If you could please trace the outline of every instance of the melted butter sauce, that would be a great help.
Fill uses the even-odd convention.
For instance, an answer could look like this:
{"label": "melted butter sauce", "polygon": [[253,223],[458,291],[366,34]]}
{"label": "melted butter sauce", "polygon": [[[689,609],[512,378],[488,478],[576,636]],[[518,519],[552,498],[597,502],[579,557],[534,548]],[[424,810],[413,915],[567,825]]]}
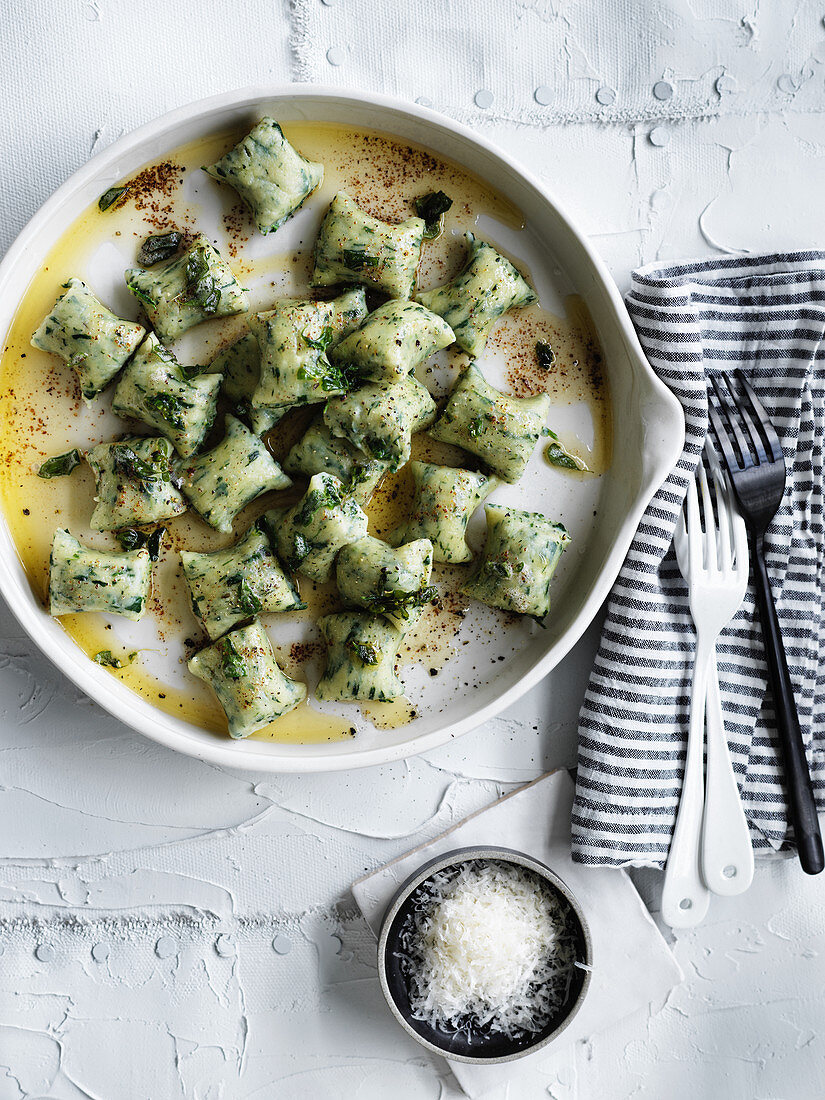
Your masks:
{"label": "melted butter sauce", "polygon": [[[583,404],[588,407],[593,423],[593,442],[589,445],[571,434],[559,433],[560,442],[574,455],[582,459],[588,472],[564,471],[575,477],[599,476],[609,469],[612,456],[612,419],[607,382],[604,375],[601,351],[587,306],[578,295],[570,295],[565,302],[567,314],[563,319],[546,312],[538,303],[503,317],[491,335],[487,346],[504,356],[507,363],[506,377],[512,393],[519,398],[547,393],[555,404]],[[540,366],[535,348],[538,342],[549,344],[555,354],[555,363],[549,370]]]}
{"label": "melted butter sauce", "polygon": [[[293,250],[264,256],[249,215],[230,188],[219,188],[197,170],[218,158],[244,135],[236,131],[213,135],[183,147],[136,175],[127,201],[102,214],[94,204],[58,240],[22,298],[0,361],[0,499],[16,548],[34,592],[46,604],[50,545],[55,528],[64,526],[89,546],[117,549],[114,535],[90,531],[89,520],[94,504],[94,478],[85,463],[68,477],[42,480],[36,474],[46,457],[111,439],[130,428],[110,413],[111,388],[89,410],[80,400],[73,372],[62,361],[31,346],[31,337],[71,274],[84,279],[95,289],[95,267],[102,249],[109,249],[108,264],[130,267],[145,236],[175,227],[191,232],[201,228],[214,238],[250,295],[250,311],[269,308],[275,296],[306,296],[315,228]],[[305,156],[325,163],[324,185],[311,200],[320,214],[337,191],[345,188],[367,212],[394,222],[411,216],[411,200],[425,189],[444,189],[454,200],[446,232],[425,247],[418,284],[428,288],[450,279],[464,261],[463,233],[473,229],[481,213],[517,230],[522,217],[508,200],[458,166],[433,157],[427,151],[372,132],[314,123],[284,125],[285,134]],[[226,736],[226,718],[209,688],[185,669],[187,657],[206,640],[193,616],[177,553],[182,547],[206,551],[226,546],[267,508],[294,503],[304,489],[300,486],[261,498],[239,514],[233,536],[220,535],[188,513],[167,523],[169,534],[154,570],[150,636],[144,647],[122,644],[116,623],[97,613],[63,616],[60,624],[89,658],[105,648],[125,662],[122,668],[106,670],[155,706],[219,736]],[[555,349],[559,368],[539,385],[557,401],[587,400],[598,423],[588,467],[599,473],[609,460],[609,407],[604,386],[595,386],[587,364],[598,352],[578,303],[570,300],[567,319],[556,318],[534,307],[503,318],[492,335],[491,346],[524,364],[537,339],[546,339]],[[338,607],[335,586],[299,583],[308,610],[288,616],[262,616],[278,659],[288,675],[314,683],[321,671],[323,649],[314,621]],[[400,663],[416,662],[436,674],[453,656],[467,601],[458,593],[462,570],[437,564],[432,577],[443,593],[405,638]],[[304,704],[256,734],[255,739],[308,743],[347,739],[356,732],[348,718]],[[386,477],[368,509],[370,533],[383,538],[408,512],[413,491],[408,470]],[[206,362],[246,329],[245,317],[204,322],[173,347],[182,362]],[[359,704],[362,715],[380,729],[394,728],[415,718],[414,704],[403,698],[391,704]],[[313,411],[302,410],[277,427],[265,441],[276,458],[281,460],[305,427]],[[442,464],[461,465],[462,452],[420,436],[413,440],[413,457]],[[117,299],[101,296],[119,315],[136,317],[138,308],[122,288]],[[217,222],[205,219],[199,193],[215,189],[221,209]],[[533,373],[517,370],[512,383],[514,393],[536,392]],[[446,357],[455,375],[468,359],[454,349]],[[301,627],[304,641],[289,643],[289,624]],[[219,441],[219,425],[205,447]],[[271,252],[278,238],[264,239]]]}

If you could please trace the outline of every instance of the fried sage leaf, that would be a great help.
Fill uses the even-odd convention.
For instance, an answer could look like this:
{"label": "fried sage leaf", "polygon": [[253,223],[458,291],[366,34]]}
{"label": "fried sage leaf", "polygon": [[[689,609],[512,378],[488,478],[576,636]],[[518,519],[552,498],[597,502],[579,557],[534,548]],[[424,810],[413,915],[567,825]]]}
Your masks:
{"label": "fried sage leaf", "polygon": [[41,465],[38,471],[38,476],[44,479],[49,479],[70,474],[81,463],[80,452],[76,448],[68,452],[49,458]]}
{"label": "fried sage leaf", "polygon": [[437,238],[443,230],[443,215],[453,206],[453,202],[443,191],[437,191],[420,196],[414,200],[414,205],[417,216],[425,221],[424,239],[429,240]]}
{"label": "fried sage leaf", "polygon": [[178,231],[171,231],[165,234],[151,235],[145,239],[138,254],[138,262],[145,267],[151,266],[157,263],[170,258],[177,252],[183,240],[183,234]]}
{"label": "fried sage leaf", "polygon": [[128,186],[117,186],[109,189],[99,198],[98,203],[99,210],[103,213],[119,202],[120,199],[126,195],[129,189]]}

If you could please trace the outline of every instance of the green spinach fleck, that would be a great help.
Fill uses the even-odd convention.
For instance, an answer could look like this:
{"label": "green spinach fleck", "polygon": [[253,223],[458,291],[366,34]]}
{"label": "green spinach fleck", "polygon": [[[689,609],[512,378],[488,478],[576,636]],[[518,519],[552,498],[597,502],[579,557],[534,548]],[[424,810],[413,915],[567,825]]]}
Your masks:
{"label": "green spinach fleck", "polygon": [[[119,669],[124,668],[124,662],[119,658],[113,655],[111,650],[101,650],[94,655],[94,661],[104,667]],[[137,654],[135,653],[130,653],[126,662],[131,663]]]}
{"label": "green spinach fleck", "polygon": [[331,325],[325,325],[316,339],[311,338],[305,330],[302,334],[303,338],[306,344],[311,348],[321,351],[325,351],[332,342],[334,335],[333,329]]}
{"label": "green spinach fleck", "polygon": [[386,590],[378,594],[366,596],[365,603],[368,610],[376,614],[393,614],[404,620],[408,620],[412,611],[424,605],[433,601],[438,594],[436,586],[425,586],[415,591],[407,592]]}
{"label": "green spinach fleck", "polygon": [[223,641],[221,645],[221,667],[224,674],[228,679],[237,680],[246,677],[247,673],[243,657],[238,652],[231,639],[227,637]]}
{"label": "green spinach fleck", "polygon": [[484,563],[483,569],[487,573],[497,577],[506,578],[513,576],[513,567],[508,563],[499,561],[491,560]]}
{"label": "green spinach fleck", "polygon": [[311,543],[300,533],[296,533],[293,538],[292,543],[292,550],[286,558],[285,563],[291,572],[295,572],[309,555],[312,549]]}
{"label": "green spinach fleck", "polygon": [[147,483],[152,483],[170,480],[170,474],[167,460],[165,455],[159,451],[154,452],[155,463],[145,461],[138,456],[133,449],[126,444],[122,443],[113,446],[113,462],[115,470],[122,475]]}
{"label": "green spinach fleck", "polygon": [[185,429],[186,425],[184,417],[184,410],[191,407],[176,396],[170,393],[157,393],[146,398],[147,407],[157,412],[166,422],[179,429]]}
{"label": "green spinach fleck", "polygon": [[238,576],[238,602],[240,607],[246,614],[253,615],[261,611],[263,606],[261,599],[258,597],[249,584],[245,577]]}
{"label": "green spinach fleck", "polygon": [[206,365],[185,365],[178,363],[177,365],[179,372],[184,380],[188,381],[204,373],[208,373],[210,368]]}
{"label": "green spinach fleck", "polygon": [[316,387],[319,386],[323,392],[337,392],[349,389],[350,383],[344,370],[330,363],[322,353],[315,361],[305,363],[298,369],[298,379],[313,382]]}
{"label": "green spinach fleck", "polygon": [[215,275],[210,266],[206,245],[196,243],[188,253],[186,269],[187,295],[190,299],[196,300],[203,312],[208,315],[214,315],[218,310],[221,294]]}
{"label": "green spinach fleck", "polygon": [[129,288],[131,292],[138,300],[143,305],[148,309],[154,309],[156,305],[156,301],[152,297],[133,282],[129,282]]}
{"label": "green spinach fleck", "polygon": [[343,249],[341,255],[341,261],[347,268],[353,271],[359,271],[369,268],[374,268],[379,266],[380,261],[378,257],[368,254],[365,250],[365,246],[355,247]]}
{"label": "green spinach fleck", "polygon": [[374,666],[379,663],[379,656],[375,646],[367,643],[361,643],[354,639],[350,638],[345,643],[346,648],[355,655],[360,662],[367,665]]}

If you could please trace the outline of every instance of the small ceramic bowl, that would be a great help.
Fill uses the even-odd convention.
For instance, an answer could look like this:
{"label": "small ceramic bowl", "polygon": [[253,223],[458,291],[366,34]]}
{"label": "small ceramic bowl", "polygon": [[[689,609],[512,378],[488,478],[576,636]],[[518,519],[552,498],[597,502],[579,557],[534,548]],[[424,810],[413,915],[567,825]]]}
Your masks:
{"label": "small ceramic bowl", "polygon": [[[579,904],[564,882],[544,864],[522,853],[505,848],[478,846],[459,849],[427,862],[401,886],[387,909],[382,924],[378,948],[378,967],[381,986],[392,1013],[404,1029],[425,1048],[456,1061],[475,1064],[496,1064],[516,1060],[547,1046],[565,1029],[581,1007],[591,979],[592,945],[588,926]],[[540,1031],[513,1040],[498,1032],[479,1033],[455,1032],[412,1018],[407,983],[400,961],[400,934],[414,904],[414,896],[421,885],[436,873],[471,861],[493,861],[518,865],[531,871],[568,904],[573,919],[576,942],[576,961],[583,965],[575,967],[567,999],[553,1019]]]}

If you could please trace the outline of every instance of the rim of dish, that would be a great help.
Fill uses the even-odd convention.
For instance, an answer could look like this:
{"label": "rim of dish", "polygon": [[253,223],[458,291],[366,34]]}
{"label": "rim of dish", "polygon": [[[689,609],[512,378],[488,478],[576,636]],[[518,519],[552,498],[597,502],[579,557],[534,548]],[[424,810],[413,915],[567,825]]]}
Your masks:
{"label": "rim of dish", "polygon": [[[307,752],[309,745],[279,743],[277,754],[247,747],[238,752],[238,742],[181,728],[177,721],[95,666],[75,645],[61,646],[62,628],[50,618],[27,583],[12,571],[6,553],[0,553],[0,591],[21,627],[50,661],[109,714],[158,743],[207,762],[264,772],[340,771],[394,762],[441,746],[495,717],[539,682],[569,653],[593,620],[615,580],[645,508],[681,453],[685,425],[679,401],[656,375],[644,355],[613,278],[576,223],[543,183],[508,153],[469,128],[430,109],[392,97],[323,85],[295,84],[243,88],[198,100],[166,113],[119,138],[80,167],[39,208],[17,236],[0,264],[0,296],[42,222],[55,214],[70,196],[117,164],[118,159],[163,136],[175,126],[223,110],[241,108],[265,101],[308,99],[322,103],[326,100],[393,111],[455,134],[491,155],[528,184],[560,217],[586,255],[608,297],[627,350],[662,415],[671,417],[673,429],[668,450],[646,458],[643,482],[615,540],[609,556],[566,631],[539,661],[496,699],[457,722],[397,744],[362,750],[350,748],[334,755]],[[4,340],[23,296],[19,292],[9,296],[13,302],[3,334]],[[1,536],[16,555],[4,514]]]}

